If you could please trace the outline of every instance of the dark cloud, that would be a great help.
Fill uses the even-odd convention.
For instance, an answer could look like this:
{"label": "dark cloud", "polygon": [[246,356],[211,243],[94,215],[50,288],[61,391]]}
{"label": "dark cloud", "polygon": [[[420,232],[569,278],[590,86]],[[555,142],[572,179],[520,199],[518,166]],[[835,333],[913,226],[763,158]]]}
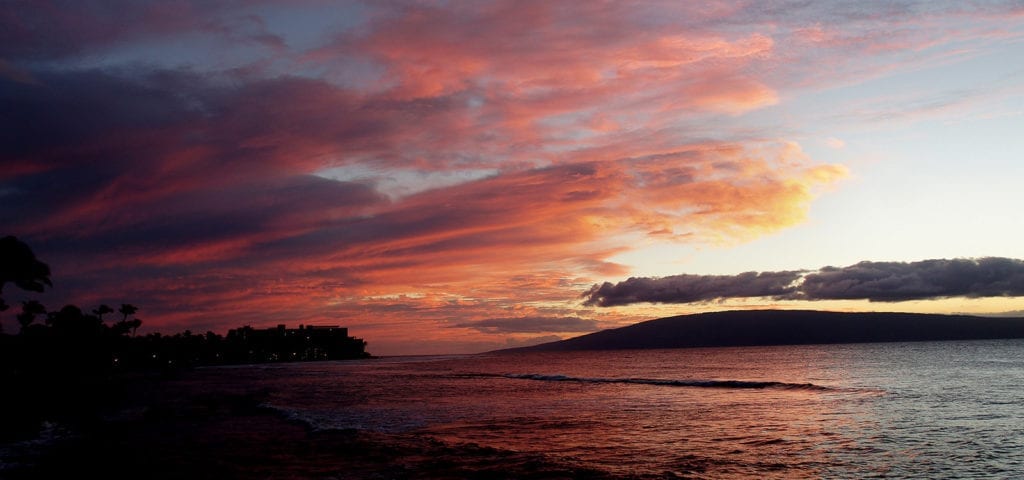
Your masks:
{"label": "dark cloud", "polygon": [[[385,201],[384,197],[367,185],[325,179],[310,175],[297,175],[256,184],[226,185],[221,189],[177,192],[151,199],[141,199],[97,212],[89,217],[93,222],[74,221],[67,228],[49,232],[48,238],[39,242],[53,254],[65,253],[79,255],[101,254],[115,245],[125,253],[154,255],[203,244],[251,239],[260,243],[304,235],[309,229],[326,227],[338,221],[331,217],[356,214],[365,208]],[[9,196],[11,208],[0,206],[0,218],[29,227],[33,218],[26,218],[26,212],[39,219],[61,212],[53,202],[37,200],[46,189],[16,187],[18,192]],[[67,187],[71,182],[63,180],[60,175],[48,175],[56,191],[59,186]],[[139,212],[153,212],[145,216]]]}
{"label": "dark cloud", "polygon": [[[24,83],[0,78],[0,102],[4,107],[4,114],[0,116],[0,154],[14,157],[44,157],[48,167],[53,167],[56,159],[62,164],[72,162],[79,163],[106,164],[123,160],[122,156],[95,158],[86,153],[96,153],[101,144],[98,140],[124,148],[132,145],[126,133],[170,127],[194,122],[197,114],[183,96],[201,87],[196,77],[181,72],[159,75],[131,70],[112,72],[85,70],[56,72],[41,70],[31,72],[36,82]],[[71,158],[56,153],[65,153],[70,146],[88,147]],[[63,152],[54,146],[63,147]]]}
{"label": "dark cloud", "polygon": [[[326,179],[309,174],[324,165],[321,156],[342,144],[354,152],[364,136],[388,137],[383,131],[373,134],[377,121],[324,117],[350,108],[346,91],[313,80],[282,78],[222,85],[219,79],[202,77],[185,72],[120,69],[115,71],[73,70],[33,72],[39,83],[25,84],[0,79],[0,102],[6,107],[0,117],[0,195],[0,221],[11,231],[51,243],[52,251],[62,251],[60,242],[82,254],[115,248],[140,253],[160,247],[180,247],[261,234],[263,242],[301,234],[362,214],[362,209],[387,200],[367,184]],[[265,233],[290,229],[295,232],[281,235]]]}
{"label": "dark cloud", "polygon": [[748,272],[733,276],[678,275],[660,278],[633,278],[614,284],[594,285],[584,296],[586,305],[608,307],[644,302],[661,303],[688,303],[735,298],[767,297],[779,300],[861,300],[892,302],[959,297],[1001,297],[1024,296],[1024,260],[993,257],[974,259],[938,259],[913,262],[862,262],[846,267],[826,267],[813,272],[786,271],[776,272]]}
{"label": "dark cloud", "polygon": [[800,278],[801,272],[795,271],[783,271],[779,272],[748,272],[733,276],[723,275],[695,275],[685,274],[659,278],[634,277],[616,284],[606,282],[601,285],[594,285],[585,295],[585,305],[608,307],[644,302],[661,303],[688,303],[730,298],[783,296],[793,294],[796,290],[792,284]]}
{"label": "dark cloud", "polygon": [[8,1],[0,10],[0,56],[25,60],[53,60],[81,55],[135,41],[143,41],[197,33],[215,36],[224,41],[245,41],[278,49],[282,40],[269,33],[259,21],[241,21],[230,10],[243,2],[206,2],[189,0],[173,2],[157,0],[116,0],[99,2],[83,0]]}
{"label": "dark cloud", "polygon": [[532,333],[555,332],[590,332],[598,329],[596,320],[573,317],[518,317],[514,318],[495,318],[478,321],[461,323],[452,326],[457,327],[472,328],[485,333]]}
{"label": "dark cloud", "polygon": [[862,262],[842,268],[827,267],[806,276],[795,298],[814,300],[839,299],[863,299],[886,302],[953,297],[995,297],[1024,296],[1024,260],[1005,258],[989,257],[977,259],[939,259],[914,262]]}
{"label": "dark cloud", "polygon": [[271,177],[280,172],[307,172],[332,165],[324,156],[333,153],[376,155],[393,151],[399,137],[418,128],[409,121],[430,119],[433,125],[444,124],[445,109],[436,108],[411,114],[398,107],[385,107],[345,89],[320,80],[283,76],[267,79],[228,74],[199,74],[187,71],[133,68],[40,70],[30,72],[37,82],[27,84],[0,77],[0,102],[5,108],[0,120],[0,157],[12,165],[1,176],[77,165],[148,177],[160,175],[162,180],[229,175],[236,178],[254,173]]}

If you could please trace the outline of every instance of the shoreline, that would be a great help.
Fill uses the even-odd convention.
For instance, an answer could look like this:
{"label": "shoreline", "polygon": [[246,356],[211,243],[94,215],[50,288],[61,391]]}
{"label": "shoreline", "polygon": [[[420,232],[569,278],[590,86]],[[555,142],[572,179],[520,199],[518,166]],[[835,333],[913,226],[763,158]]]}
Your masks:
{"label": "shoreline", "polygon": [[143,478],[162,479],[413,479],[511,478],[524,479],[599,479],[622,478],[601,471],[532,454],[501,450],[472,444],[450,444],[417,433],[389,434],[356,430],[314,430],[310,426],[262,403],[267,394],[254,385],[251,392],[212,391],[197,393],[183,386],[201,375],[190,371],[183,379],[142,381],[132,385],[134,391],[121,408],[64,436],[43,442],[24,441],[4,446],[13,454],[11,460],[0,465],[0,477],[11,479],[93,477],[113,479]]}

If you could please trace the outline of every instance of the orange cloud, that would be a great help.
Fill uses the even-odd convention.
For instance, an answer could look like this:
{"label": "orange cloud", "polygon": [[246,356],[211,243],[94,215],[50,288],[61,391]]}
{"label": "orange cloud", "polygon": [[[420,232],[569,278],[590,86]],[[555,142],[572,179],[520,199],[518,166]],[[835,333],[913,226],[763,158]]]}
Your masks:
{"label": "orange cloud", "polygon": [[[817,194],[846,175],[844,167],[817,163],[779,131],[751,133],[746,114],[777,103],[809,50],[790,50],[796,43],[855,50],[863,46],[830,23],[790,38],[759,18],[755,28],[715,28],[722,19],[740,23],[755,13],[734,6],[651,5],[499,1],[458,6],[373,4],[365,21],[301,52],[275,41],[274,55],[241,69],[106,68],[24,68],[33,62],[3,64],[32,75],[30,85],[2,76],[5,98],[11,98],[12,140],[0,148],[6,170],[0,172],[0,219],[52,265],[60,301],[137,303],[148,325],[169,329],[221,329],[244,323],[347,323],[355,333],[400,352],[498,348],[506,339],[480,329],[497,325],[515,342],[546,332],[510,331],[508,319],[530,319],[533,330],[546,326],[615,325],[633,318],[629,313],[597,313],[580,305],[578,297],[596,278],[629,274],[629,267],[609,260],[632,248],[637,240],[733,244],[801,223]],[[3,46],[13,58],[75,58],[74,41],[93,52],[126,38],[148,38],[144,27],[104,37],[101,29],[118,22],[107,19],[90,28],[54,33],[55,42],[35,55],[26,43]],[[158,25],[161,36],[207,29],[189,19],[219,12],[188,11]],[[244,43],[245,34],[214,21],[222,35]],[[442,182],[425,182],[431,174],[452,174]],[[409,347],[427,338],[433,346]]]}

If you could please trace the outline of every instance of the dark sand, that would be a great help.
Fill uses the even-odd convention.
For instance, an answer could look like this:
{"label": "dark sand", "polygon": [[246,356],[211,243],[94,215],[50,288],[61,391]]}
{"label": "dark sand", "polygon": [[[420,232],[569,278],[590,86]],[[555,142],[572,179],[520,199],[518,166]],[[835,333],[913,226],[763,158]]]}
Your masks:
{"label": "dark sand", "polygon": [[577,465],[570,460],[555,461],[533,454],[527,454],[471,445],[450,445],[415,433],[395,435],[356,431],[311,431],[306,425],[286,419],[275,411],[261,406],[261,395],[257,392],[195,391],[195,385],[182,380],[138,380],[126,390],[132,397],[117,409],[71,428],[67,435],[46,443],[21,442],[5,449],[10,458],[4,459],[0,478],[19,479],[53,478],[156,479],[478,479],[504,478],[535,479],[612,478],[607,474]]}

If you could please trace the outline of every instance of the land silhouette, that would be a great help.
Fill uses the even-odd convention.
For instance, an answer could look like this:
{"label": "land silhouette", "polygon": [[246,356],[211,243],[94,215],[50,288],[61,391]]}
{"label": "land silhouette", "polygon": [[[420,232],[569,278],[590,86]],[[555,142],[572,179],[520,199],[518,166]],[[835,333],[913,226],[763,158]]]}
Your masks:
{"label": "land silhouette", "polygon": [[652,320],[624,327],[605,330],[573,338],[526,347],[502,350],[502,352],[634,349],[747,346],[928,341],[1024,338],[1024,318],[985,317],[962,315],[862,312],[837,312],[806,310],[753,310],[749,311],[727,311],[677,316]]}
{"label": "land silhouette", "polygon": [[[89,420],[106,405],[116,401],[124,383],[140,376],[170,376],[198,366],[274,362],[351,359],[368,357],[365,340],[348,336],[348,329],[336,326],[300,326],[295,330],[283,326],[261,329],[245,326],[229,330],[225,336],[209,331],[204,334],[195,334],[189,330],[172,335],[155,332],[140,336],[136,333],[143,323],[136,315],[140,308],[125,302],[116,309],[104,303],[88,312],[73,304],[51,311],[37,300],[26,300],[15,317],[20,328],[17,334],[0,333],[0,385],[6,393],[0,396],[0,415],[4,424],[0,437],[31,435],[46,421],[79,422]],[[13,236],[0,238],[0,296],[8,283],[30,292],[41,292],[52,285],[49,266],[38,259],[28,245]],[[107,324],[104,315],[120,314],[120,318]],[[9,310],[10,306],[0,298],[0,310]]]}
{"label": "land silhouette", "polygon": [[50,270],[48,265],[38,260],[28,245],[13,236],[6,236],[0,239],[0,311],[8,310],[9,306],[3,301],[2,292],[6,284],[11,283],[20,288],[27,291],[42,292],[46,286],[53,286],[50,277]]}

